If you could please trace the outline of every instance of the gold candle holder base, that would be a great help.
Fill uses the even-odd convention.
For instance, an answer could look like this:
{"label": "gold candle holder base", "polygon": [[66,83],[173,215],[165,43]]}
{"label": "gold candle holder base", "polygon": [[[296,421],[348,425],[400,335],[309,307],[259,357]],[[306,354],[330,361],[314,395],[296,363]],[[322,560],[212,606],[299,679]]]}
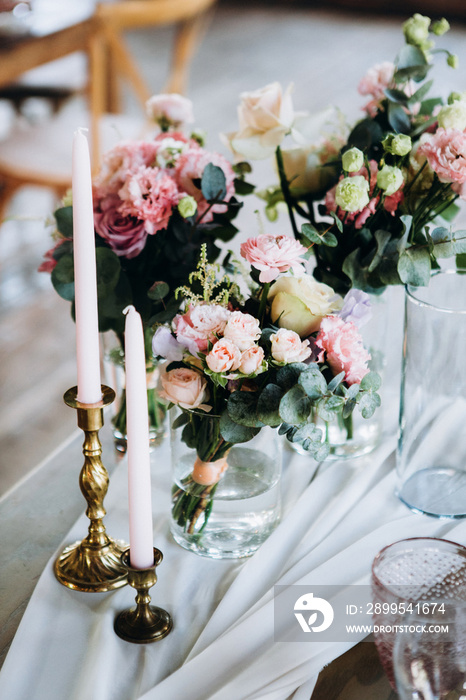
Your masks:
{"label": "gold candle holder base", "polygon": [[103,408],[112,403],[116,393],[108,387],[102,385],[102,400],[95,404],[83,404],[77,401],[77,386],[70,389],[64,394],[64,401],[68,406],[77,409],[78,425],[84,432],[83,452],[85,459],[79,481],[81,491],[88,504],[86,514],[90,521],[88,536],[83,540],[66,547],[56,560],[54,566],[55,575],[59,582],[71,589],[87,592],[104,592],[119,588],[127,584],[127,570],[121,559],[122,553],[129,547],[126,543],[112,540],[106,533],[103,518],[106,512],[103,506],[103,501],[107,492],[109,480],[108,474],[101,460],[102,447],[98,435],[99,430],[103,425]]}
{"label": "gold candle holder base", "polygon": [[163,639],[171,631],[173,624],[172,619],[168,612],[158,607],[149,605],[151,598],[148,591],[156,583],[157,579],[155,570],[162,560],[163,556],[159,549],[154,548],[154,566],[144,569],[135,569],[130,566],[129,548],[122,556],[122,560],[128,572],[128,583],[137,590],[136,607],[120,612],[115,621],[114,628],[117,635],[125,641],[139,644],[150,643]]}

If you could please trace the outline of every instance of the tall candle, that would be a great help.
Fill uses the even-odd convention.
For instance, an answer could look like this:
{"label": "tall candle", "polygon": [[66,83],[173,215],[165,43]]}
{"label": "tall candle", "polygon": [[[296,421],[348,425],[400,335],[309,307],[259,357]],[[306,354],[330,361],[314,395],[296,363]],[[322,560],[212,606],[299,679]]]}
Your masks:
{"label": "tall candle", "polygon": [[74,249],[75,305],[77,362],[77,398],[81,403],[89,404],[98,403],[102,399],[100,372],[96,267],[94,224],[90,159],[87,139],[82,131],[78,130],[74,134],[72,160],[73,229]]}
{"label": "tall candle", "polygon": [[126,379],[128,481],[129,509],[130,561],[132,568],[141,569],[152,566],[154,561],[150,466],[149,439],[149,430],[144,337],[141,317],[132,305],[123,311],[126,315],[125,330],[125,355]]}

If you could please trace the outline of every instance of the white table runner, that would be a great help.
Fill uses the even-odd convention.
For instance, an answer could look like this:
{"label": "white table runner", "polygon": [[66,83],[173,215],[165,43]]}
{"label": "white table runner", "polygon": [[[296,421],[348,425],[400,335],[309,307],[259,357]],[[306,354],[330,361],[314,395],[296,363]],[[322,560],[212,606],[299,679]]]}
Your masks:
{"label": "white table runner", "polygon": [[[281,524],[253,558],[238,561],[213,561],[183,550],[173,542],[167,528],[170,503],[169,452],[168,441],[153,453],[152,470],[154,523],[154,545],[162,550],[165,559],[157,570],[159,581],[151,591],[153,604],[167,609],[174,618],[174,629],[166,639],[150,645],[133,645],[118,638],[112,629],[116,613],[134,604],[135,591],[128,586],[112,593],[88,594],[71,591],[57,582],[52,572],[53,556],[39,580],[0,674],[0,697],[10,700],[169,700],[252,700],[256,698],[271,700],[309,700],[320,669],[350,647],[352,643],[300,644],[273,641],[273,588],[275,584],[317,585],[368,583],[371,562],[382,546],[409,536],[443,536],[466,545],[466,522],[438,520],[410,513],[394,495],[394,438],[385,441],[373,454],[348,462],[329,462],[309,485],[316,462],[292,453],[283,478],[285,513]],[[126,464],[125,459],[113,474],[105,503],[107,531],[113,538],[128,539]],[[88,518],[80,517],[63,544],[82,539],[87,533]]]}

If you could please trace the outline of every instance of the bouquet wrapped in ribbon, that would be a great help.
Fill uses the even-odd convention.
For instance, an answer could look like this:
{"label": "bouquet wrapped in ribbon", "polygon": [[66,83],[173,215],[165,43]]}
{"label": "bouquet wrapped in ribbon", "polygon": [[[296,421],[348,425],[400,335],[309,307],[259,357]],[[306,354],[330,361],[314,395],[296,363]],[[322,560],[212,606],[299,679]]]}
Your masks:
{"label": "bouquet wrapped in ribbon", "polygon": [[[324,460],[330,449],[324,432],[315,425],[318,417],[326,422],[339,419],[349,421],[355,408],[368,419],[380,404],[378,375],[368,370],[370,355],[364,347],[358,326],[369,312],[366,294],[352,290],[344,299],[331,288],[305,273],[303,265],[306,248],[289,237],[263,234],[241,245],[241,254],[250,264],[250,270],[238,283],[218,274],[214,266],[208,264],[205,246],[197,268],[190,277],[190,284],[177,290],[184,304],[169,324],[158,325],[153,340],[154,356],[168,360],[161,378],[163,398],[181,411],[173,426],[182,433],[182,439],[195,453],[188,471],[173,488],[173,519],[190,534],[200,533],[207,523],[217,485],[228,469],[229,452],[234,445],[247,442],[268,425],[292,442],[299,443],[318,460]],[[248,293],[242,293],[240,285],[246,282]]]}

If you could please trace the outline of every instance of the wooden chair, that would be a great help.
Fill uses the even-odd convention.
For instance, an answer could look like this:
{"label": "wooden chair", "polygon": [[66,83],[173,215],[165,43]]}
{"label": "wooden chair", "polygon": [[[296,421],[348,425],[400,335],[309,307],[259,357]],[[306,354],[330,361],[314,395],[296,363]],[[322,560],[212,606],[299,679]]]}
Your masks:
{"label": "wooden chair", "polygon": [[0,223],[3,219],[9,202],[19,188],[28,185],[51,188],[59,199],[71,185],[71,151],[72,135],[77,126],[89,127],[93,168],[97,169],[101,154],[123,138],[137,138],[144,131],[145,118],[135,119],[119,113],[121,80],[127,81],[141,104],[141,111],[144,115],[144,106],[151,93],[140,73],[123,37],[125,30],[161,25],[176,24],[176,31],[168,80],[163,92],[185,92],[190,62],[201,39],[211,10],[216,0],[121,0],[99,4],[96,9],[87,42],[83,49],[88,55],[89,78],[86,110],[80,112],[67,105],[45,122],[38,125],[30,125],[19,119],[8,139],[0,144]]}

